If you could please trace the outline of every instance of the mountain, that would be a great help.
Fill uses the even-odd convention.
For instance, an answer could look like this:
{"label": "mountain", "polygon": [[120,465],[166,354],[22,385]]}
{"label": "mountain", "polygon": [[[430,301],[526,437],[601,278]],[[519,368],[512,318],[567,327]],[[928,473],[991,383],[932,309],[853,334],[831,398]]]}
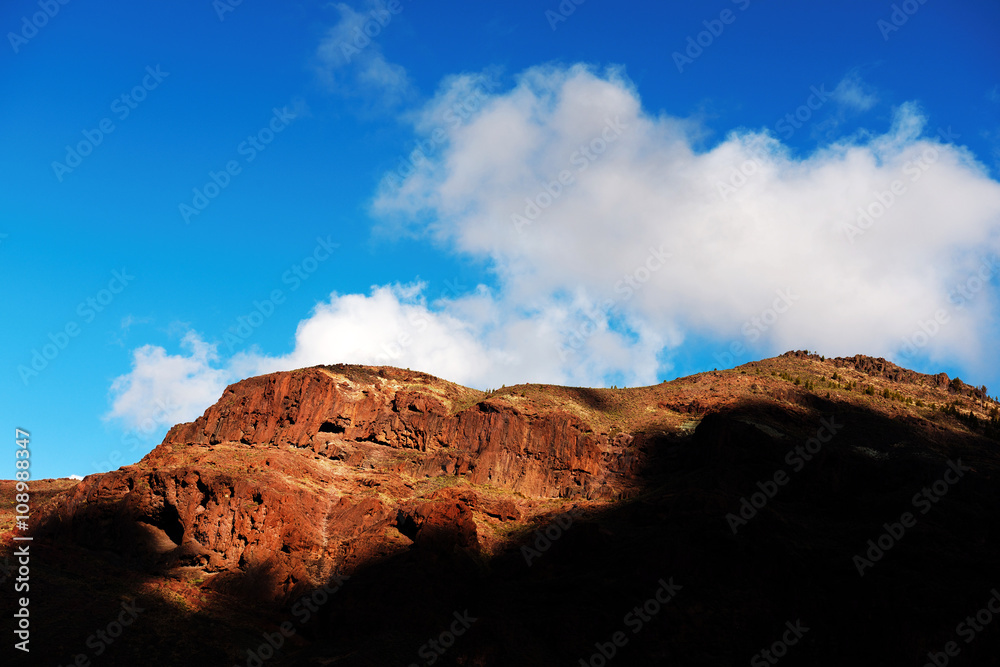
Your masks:
{"label": "mountain", "polygon": [[[386,367],[322,366],[256,377],[235,383],[196,421],[173,427],[159,446],[137,464],[83,479],[32,482],[31,664],[256,665],[700,665],[918,665],[960,659],[964,665],[997,664],[1000,631],[976,614],[1000,598],[1000,406],[985,390],[942,375],[924,375],[872,357],[826,358],[805,352],[791,352],[729,370],[707,372],[648,387],[596,389],[527,384],[481,392],[418,372]],[[1,485],[4,564],[16,564],[13,524],[14,486]],[[2,597],[5,618],[18,609],[7,580]]]}

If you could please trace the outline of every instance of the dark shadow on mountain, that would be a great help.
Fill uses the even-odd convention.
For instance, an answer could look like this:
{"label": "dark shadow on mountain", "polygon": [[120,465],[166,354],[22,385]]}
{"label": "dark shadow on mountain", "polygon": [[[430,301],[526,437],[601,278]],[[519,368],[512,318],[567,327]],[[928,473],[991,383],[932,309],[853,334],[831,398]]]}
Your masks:
{"label": "dark shadow on mountain", "polygon": [[577,399],[583,405],[595,411],[605,412],[615,403],[611,400],[607,390],[588,388],[565,388],[565,390]]}
{"label": "dark shadow on mountain", "polygon": [[[230,577],[224,592],[232,608],[196,614],[156,601],[147,572],[156,569],[155,557],[125,548],[136,536],[110,525],[88,525],[85,512],[79,525],[39,552],[66,561],[45,563],[40,574],[39,640],[52,634],[55,648],[39,655],[64,663],[125,596],[147,601],[151,608],[105,657],[102,664],[257,665],[251,656],[286,623],[295,633],[259,664],[284,666],[329,665],[341,667],[426,665],[476,667],[540,665],[745,665],[798,627],[796,644],[773,649],[783,665],[919,665],[954,641],[965,665],[993,665],[1000,646],[1000,617],[985,625],[968,644],[958,625],[984,608],[1000,582],[1000,462],[996,442],[961,430],[945,415],[940,428],[915,421],[896,420],[847,404],[812,397],[800,404],[745,403],[726,411],[704,415],[692,436],[636,434],[634,446],[644,459],[641,491],[598,512],[551,518],[490,559],[464,544],[465,532],[442,532],[398,555],[363,565],[321,599],[307,589],[277,603],[261,600],[257,577],[266,577],[266,563]],[[860,576],[856,562],[906,511],[915,519]],[[680,587],[668,603],[651,603],[665,583]],[[59,541],[89,544],[89,551],[68,545],[60,556]],[[927,487],[935,497],[915,503],[913,497]],[[633,609],[648,604],[645,619]],[[142,663],[127,663],[134,655],[146,656]],[[161,529],[170,540],[169,516]],[[304,599],[316,610],[302,613]]]}
{"label": "dark shadow on mountain", "polygon": [[[626,665],[743,665],[787,634],[786,622],[809,630],[781,658],[785,665],[923,665],[928,651],[941,652],[948,641],[957,641],[971,664],[988,664],[997,649],[997,632],[983,632],[968,646],[955,626],[985,606],[1000,578],[998,463],[994,443],[975,436],[931,431],[844,404],[814,398],[806,405],[780,409],[769,403],[748,403],[723,413],[705,415],[692,438],[637,437],[648,454],[642,493],[602,512],[578,518],[542,551],[537,532],[485,563],[463,548],[432,551],[420,549],[359,569],[307,631],[313,645],[275,664],[285,665],[423,665],[511,665],[598,664],[601,647],[608,653],[616,631],[627,641],[607,663]],[[917,521],[860,577],[854,559],[908,510]],[[780,470],[789,478],[735,534],[725,515],[740,512],[740,501],[766,488]],[[923,515],[912,496],[939,481],[958,459],[968,470]],[[684,587],[647,622],[627,613],[654,598],[663,581]],[[431,644],[464,612],[478,619],[440,655]],[[790,450],[834,433],[798,470],[786,461]],[[821,417],[832,426],[820,434]]]}

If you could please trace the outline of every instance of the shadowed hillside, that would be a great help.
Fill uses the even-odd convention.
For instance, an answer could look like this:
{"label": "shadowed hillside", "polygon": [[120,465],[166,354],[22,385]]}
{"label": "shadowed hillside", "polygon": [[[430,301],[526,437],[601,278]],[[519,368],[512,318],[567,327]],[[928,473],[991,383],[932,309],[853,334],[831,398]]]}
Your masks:
{"label": "shadowed hillside", "polygon": [[[986,391],[940,375],[922,375],[867,356],[829,360],[802,352],[638,389],[583,389],[537,385],[505,387],[487,394],[400,369],[335,366],[275,374],[236,383],[196,422],[177,426],[144,461],[55,491],[38,516],[32,563],[33,659],[69,665],[78,653],[103,664],[378,665],[703,665],[772,664],[761,651],[787,665],[921,665],[953,640],[963,664],[992,664],[1000,635],[990,624],[973,633],[958,624],[985,607],[1000,579],[1000,502],[997,407]],[[143,609],[113,642],[89,638],[129,609]],[[4,512],[11,513],[11,483],[4,483]]]}

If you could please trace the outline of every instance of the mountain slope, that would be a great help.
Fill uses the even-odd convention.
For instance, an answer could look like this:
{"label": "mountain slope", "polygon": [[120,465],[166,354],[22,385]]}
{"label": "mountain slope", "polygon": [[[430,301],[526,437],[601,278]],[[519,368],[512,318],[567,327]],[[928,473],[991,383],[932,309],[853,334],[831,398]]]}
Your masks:
{"label": "mountain slope", "polygon": [[[942,376],[922,375],[867,356],[833,360],[797,352],[726,371],[704,373],[651,387],[597,390],[522,384],[486,394],[419,373],[389,368],[329,366],[258,377],[235,384],[196,422],[175,426],[157,448],[136,465],[89,478],[50,499],[39,517],[40,586],[50,603],[40,613],[66,620],[65,604],[87,604],[99,620],[124,601],[137,600],[150,609],[106,654],[121,662],[141,658],[145,664],[253,664],[267,635],[281,647],[267,664],[592,664],[613,651],[616,664],[745,664],[798,620],[810,629],[788,651],[787,664],[916,664],[954,638],[955,624],[984,605],[998,570],[997,406],[985,391]],[[96,654],[86,643],[93,624],[72,620],[58,636],[45,624],[52,659],[69,662],[76,653]],[[915,521],[869,566],[856,560],[909,510]],[[963,653],[986,656],[997,644],[985,630]],[[667,590],[675,592],[668,603],[642,604]]]}

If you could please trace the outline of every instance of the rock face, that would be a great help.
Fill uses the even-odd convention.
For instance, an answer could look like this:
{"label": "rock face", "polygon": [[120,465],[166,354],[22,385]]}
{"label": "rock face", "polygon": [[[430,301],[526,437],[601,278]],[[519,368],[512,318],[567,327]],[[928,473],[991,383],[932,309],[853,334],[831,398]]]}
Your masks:
{"label": "rock face", "polygon": [[[840,368],[850,368],[866,375],[876,377],[898,383],[914,383],[925,382],[929,385],[939,388],[949,387],[950,379],[946,373],[940,373],[933,375],[927,375],[901,367],[881,357],[872,357],[864,355],[855,355],[851,357],[841,357],[831,358],[827,361]],[[782,358],[807,359],[817,361],[825,360],[824,357],[804,351],[791,351],[783,354]]]}
{"label": "rock face", "polygon": [[[813,629],[788,652],[789,665],[918,664],[943,646],[956,622],[981,608],[1000,568],[1000,404],[965,383],[909,371],[881,359],[861,356],[831,359],[795,352],[726,371],[707,372],[648,387],[604,390],[521,384],[486,394],[419,373],[389,368],[326,366],[253,378],[235,384],[195,422],[178,425],[142,462],[77,482],[32,483],[32,626],[44,663],[72,665],[92,634],[133,602],[147,611],[101,658],[105,664],[175,664],[369,667],[394,664],[509,666],[595,663],[615,633],[635,627],[622,619],[627,610],[646,609],[651,615],[615,657],[615,664],[744,664],[777,640],[790,618]],[[857,557],[909,508],[918,524],[860,572]],[[986,633],[962,652],[968,664],[995,664],[1000,641]],[[13,521],[14,486],[0,482],[0,524]],[[658,613],[650,612],[658,586],[683,587]],[[0,579],[14,554],[10,532],[0,534]],[[925,515],[911,499],[929,488],[940,495]],[[272,641],[289,622],[293,635],[269,658]],[[941,491],[946,470],[960,471],[959,481]],[[459,637],[448,634],[460,619],[474,619]]]}
{"label": "rock face", "polygon": [[485,400],[457,412],[453,409],[456,398],[437,395],[412,380],[434,381],[428,376],[395,369],[339,374],[327,368],[315,368],[293,373],[281,373],[252,378],[229,387],[220,401],[195,422],[174,427],[167,435],[163,445],[241,443],[256,446],[289,446],[309,449],[316,454],[339,461],[371,450],[370,444],[398,450],[414,450],[424,455],[397,470],[412,474],[462,474],[473,484],[492,484],[533,497],[615,497],[622,489],[621,481],[636,464],[627,447],[630,437],[594,433],[591,426],[569,413],[556,410],[543,414]]}
{"label": "rock face", "polygon": [[[173,427],[162,443],[139,464],[86,479],[50,511],[41,533],[68,534],[79,544],[114,551],[166,570],[188,567],[222,575],[214,583],[225,588],[234,573],[253,573],[253,585],[264,598],[285,597],[327,581],[332,575],[415,544],[431,548],[486,548],[492,538],[480,535],[476,520],[496,524],[519,519],[535,499],[614,499],[627,493],[643,458],[632,435],[601,433],[573,413],[557,409],[543,410],[513,401],[495,402],[480,393],[409,371],[355,367],[318,367],[252,378],[233,385],[197,421]],[[465,484],[495,491],[433,492],[421,495],[420,483],[430,480]],[[506,492],[519,501],[495,497]]]}

